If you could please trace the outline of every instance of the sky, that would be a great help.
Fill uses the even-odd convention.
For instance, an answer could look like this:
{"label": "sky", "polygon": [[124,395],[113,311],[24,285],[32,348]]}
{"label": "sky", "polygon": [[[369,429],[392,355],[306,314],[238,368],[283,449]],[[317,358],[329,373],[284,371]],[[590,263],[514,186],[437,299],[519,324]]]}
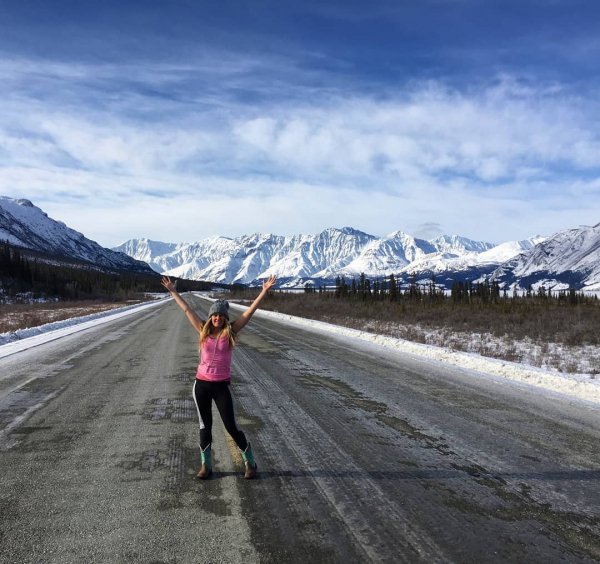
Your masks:
{"label": "sky", "polygon": [[600,4],[597,0],[333,0],[219,0],[119,0],[2,0],[0,12],[0,195],[30,200],[48,214],[108,248],[140,236],[164,242],[192,242],[216,235],[233,237],[260,232],[282,235],[315,234],[328,227],[352,227],[380,237],[399,230],[427,239],[447,233],[498,244],[600,222]]}

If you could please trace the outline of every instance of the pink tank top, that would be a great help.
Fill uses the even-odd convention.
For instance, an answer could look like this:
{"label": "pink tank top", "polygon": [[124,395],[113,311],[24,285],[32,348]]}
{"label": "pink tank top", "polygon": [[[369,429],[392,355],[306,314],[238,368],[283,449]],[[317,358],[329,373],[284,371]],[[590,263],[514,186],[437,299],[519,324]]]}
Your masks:
{"label": "pink tank top", "polygon": [[232,349],[226,336],[218,338],[210,336],[201,344],[200,353],[200,362],[197,369],[196,379],[216,382],[225,381],[230,381],[231,375],[231,369]]}

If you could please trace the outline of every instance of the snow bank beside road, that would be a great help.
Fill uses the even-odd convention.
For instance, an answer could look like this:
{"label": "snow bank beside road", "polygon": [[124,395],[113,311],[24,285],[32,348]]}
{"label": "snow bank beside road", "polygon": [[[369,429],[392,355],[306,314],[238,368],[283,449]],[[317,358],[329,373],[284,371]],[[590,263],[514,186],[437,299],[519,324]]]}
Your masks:
{"label": "snow bank beside road", "polygon": [[53,340],[105,323],[124,317],[142,310],[151,308],[164,303],[165,299],[158,299],[155,301],[122,307],[107,311],[45,324],[35,327],[23,329],[14,332],[0,333],[0,358],[4,357]]}

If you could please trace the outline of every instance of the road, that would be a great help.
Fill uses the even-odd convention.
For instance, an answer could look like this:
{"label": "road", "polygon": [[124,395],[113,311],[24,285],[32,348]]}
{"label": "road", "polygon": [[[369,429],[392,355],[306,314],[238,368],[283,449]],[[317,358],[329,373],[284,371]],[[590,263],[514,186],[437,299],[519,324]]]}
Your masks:
{"label": "road", "polygon": [[[197,417],[191,393],[197,358],[196,335],[174,302],[0,359],[0,562],[72,562],[270,562],[600,562],[600,418],[596,407],[497,379],[481,377],[437,362],[410,357],[369,344],[312,332],[255,316],[242,334],[234,356],[234,392],[238,422],[254,444],[261,477],[257,481],[243,481],[240,458],[219,423],[215,425],[213,479],[201,483],[193,479],[198,466]],[[203,312],[209,306],[199,298],[187,296]]]}

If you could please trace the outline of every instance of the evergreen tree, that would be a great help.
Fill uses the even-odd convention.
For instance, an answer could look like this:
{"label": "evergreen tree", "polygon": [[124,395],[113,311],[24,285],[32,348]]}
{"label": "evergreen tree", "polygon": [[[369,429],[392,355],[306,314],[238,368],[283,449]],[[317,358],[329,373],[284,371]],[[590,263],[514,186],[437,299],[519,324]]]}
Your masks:
{"label": "evergreen tree", "polygon": [[398,297],[398,290],[396,280],[393,274],[394,273],[391,273],[389,279],[389,297],[390,301],[394,302],[397,301]]}

